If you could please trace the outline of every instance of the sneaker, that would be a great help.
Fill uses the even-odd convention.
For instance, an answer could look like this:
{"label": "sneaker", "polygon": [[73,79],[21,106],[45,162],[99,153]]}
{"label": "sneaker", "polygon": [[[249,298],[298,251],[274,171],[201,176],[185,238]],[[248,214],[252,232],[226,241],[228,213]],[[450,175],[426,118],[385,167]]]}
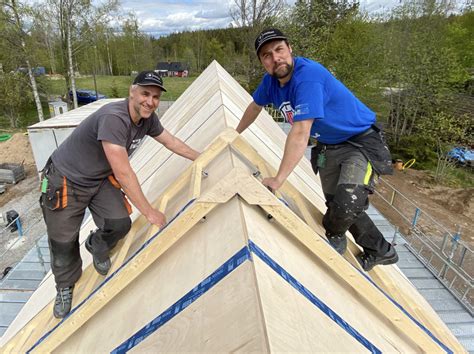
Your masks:
{"label": "sneaker", "polygon": [[70,312],[72,303],[73,286],[69,287],[63,288],[58,288],[54,306],[53,310],[53,314],[55,318],[63,318]]}
{"label": "sneaker", "polygon": [[338,253],[342,255],[346,251],[347,245],[347,239],[345,235],[346,234],[340,234],[338,235],[330,235],[332,236],[326,235],[328,239],[328,240],[331,245]]}
{"label": "sneaker", "polygon": [[369,271],[377,265],[386,265],[393,264],[397,262],[399,258],[394,246],[390,245],[390,249],[385,255],[381,256],[376,256],[371,254],[363,253],[356,256],[357,259],[362,267],[365,271]]}
{"label": "sneaker", "polygon": [[86,240],[85,245],[86,248],[88,252],[90,252],[93,256],[93,261],[94,267],[99,274],[105,276],[109,271],[111,267],[111,262],[109,257],[104,261],[100,261],[94,254],[92,248],[91,242],[91,238],[93,234],[93,232],[91,232]]}

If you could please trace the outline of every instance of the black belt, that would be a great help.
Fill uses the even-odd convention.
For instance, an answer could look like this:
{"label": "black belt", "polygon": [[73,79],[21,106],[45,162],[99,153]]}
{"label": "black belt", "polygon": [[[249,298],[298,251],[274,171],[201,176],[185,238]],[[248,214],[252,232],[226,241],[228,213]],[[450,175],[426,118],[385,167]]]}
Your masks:
{"label": "black belt", "polygon": [[365,136],[370,134],[374,132],[376,132],[376,131],[372,126],[365,131],[359,134],[353,136],[349,139],[347,140],[357,140],[357,139]]}
{"label": "black belt", "polygon": [[371,127],[361,133],[358,134],[353,136],[347,140],[341,143],[335,144],[328,144],[320,142],[317,142],[318,145],[322,145],[327,149],[337,149],[341,147],[348,145],[346,144],[351,144],[350,140],[356,140],[377,131],[372,127]]}

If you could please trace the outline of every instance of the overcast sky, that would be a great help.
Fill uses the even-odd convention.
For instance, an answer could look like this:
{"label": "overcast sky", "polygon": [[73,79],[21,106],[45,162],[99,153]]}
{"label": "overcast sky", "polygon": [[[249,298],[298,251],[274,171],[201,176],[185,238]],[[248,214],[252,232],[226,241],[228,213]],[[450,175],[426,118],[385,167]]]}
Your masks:
{"label": "overcast sky", "polygon": [[[190,30],[224,28],[229,27],[232,21],[229,13],[229,9],[234,0],[126,0],[122,0],[122,8],[124,13],[132,12],[136,14],[140,28],[140,30],[156,37],[179,31]],[[398,4],[398,0],[361,0],[361,7],[366,9],[371,12],[375,11],[383,7],[390,8]],[[289,0],[288,3],[292,4],[295,0]]]}

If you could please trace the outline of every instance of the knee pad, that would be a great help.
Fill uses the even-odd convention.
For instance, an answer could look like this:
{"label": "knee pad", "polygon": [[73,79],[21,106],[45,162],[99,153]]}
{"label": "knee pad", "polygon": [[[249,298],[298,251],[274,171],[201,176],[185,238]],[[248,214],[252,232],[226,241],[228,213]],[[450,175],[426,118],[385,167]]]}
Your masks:
{"label": "knee pad", "polygon": [[104,233],[109,234],[112,239],[117,241],[123,238],[129,231],[131,227],[131,219],[128,217],[124,218],[118,219],[104,219]]}
{"label": "knee pad", "polygon": [[69,266],[73,264],[80,258],[79,245],[78,240],[70,242],[60,242],[50,239],[49,241],[51,256],[51,260],[54,266],[58,268],[64,268]]}
{"label": "knee pad", "polygon": [[337,186],[336,192],[333,199],[327,201],[328,209],[323,219],[323,225],[328,233],[328,234],[333,235],[345,233],[348,229],[357,219],[363,211],[367,209],[368,205],[368,191],[363,185],[347,184],[342,184]]}

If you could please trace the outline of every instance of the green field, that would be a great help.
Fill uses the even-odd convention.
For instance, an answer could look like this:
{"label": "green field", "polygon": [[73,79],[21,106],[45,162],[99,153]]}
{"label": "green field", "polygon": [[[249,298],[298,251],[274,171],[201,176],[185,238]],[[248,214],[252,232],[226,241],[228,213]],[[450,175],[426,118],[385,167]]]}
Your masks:
{"label": "green field", "polygon": [[[49,114],[48,99],[55,99],[59,97],[67,101],[67,92],[66,83],[64,78],[56,78],[40,77],[38,81],[43,109],[43,113],[46,119],[50,117]],[[110,98],[124,98],[128,96],[128,90],[134,78],[130,76],[97,76],[96,78],[98,91]],[[174,77],[167,77],[163,79],[167,91],[161,97],[161,101],[174,101],[189,87],[196,77],[188,77],[184,78]],[[27,126],[37,123],[38,119],[36,108],[33,101],[18,120],[19,129],[11,129],[8,119],[0,115],[0,132],[12,132],[18,130],[25,130]],[[83,77],[76,78],[76,89],[87,89],[94,90],[94,83],[92,75]]]}
{"label": "green field", "polygon": [[[98,91],[110,98],[117,97],[127,97],[129,88],[134,78],[130,76],[96,76],[97,86]],[[167,77],[163,79],[167,92],[163,94],[162,99],[166,101],[175,100],[183,93],[190,84],[194,81],[195,77],[188,77],[184,78],[174,77]],[[48,79],[45,83],[45,89],[49,95],[64,96],[66,93],[66,88],[65,79],[54,80]],[[76,89],[87,89],[94,90],[94,83],[92,75],[85,77],[76,78]]]}

